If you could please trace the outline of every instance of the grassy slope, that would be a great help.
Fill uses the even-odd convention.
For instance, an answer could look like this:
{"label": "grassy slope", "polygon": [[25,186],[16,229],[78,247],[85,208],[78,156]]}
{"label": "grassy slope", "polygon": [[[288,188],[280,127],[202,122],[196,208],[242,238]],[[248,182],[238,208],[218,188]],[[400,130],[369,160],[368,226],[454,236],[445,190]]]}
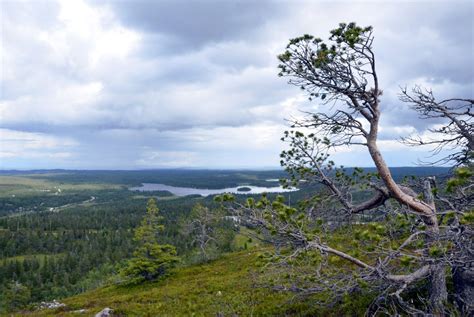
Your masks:
{"label": "grassy slope", "polygon": [[225,316],[281,316],[342,316],[343,312],[328,312],[312,305],[310,299],[304,302],[292,301],[292,295],[287,293],[279,293],[255,286],[255,280],[254,269],[248,269],[254,267],[257,251],[244,251],[227,255],[209,264],[199,265],[180,269],[166,280],[134,286],[110,286],[62,300],[67,305],[67,309],[48,310],[25,312],[18,315],[41,316],[78,316],[73,310],[87,309],[87,314],[92,316],[106,307],[112,308],[118,316],[215,316],[221,312]]}
{"label": "grassy slope", "polygon": [[[258,286],[259,276],[258,255],[270,249],[261,247],[257,241],[250,241],[246,233],[247,229],[243,228],[234,241],[234,248],[242,248],[245,244],[250,250],[230,253],[210,263],[179,268],[165,280],[132,286],[109,286],[61,300],[68,306],[56,310],[26,311],[7,316],[93,316],[98,312],[107,307],[114,309],[116,316],[363,316],[371,297],[353,294],[331,309],[318,306],[316,300],[327,296],[324,292],[302,300],[297,300],[292,293],[282,293]],[[341,244],[347,244],[347,235],[333,233],[331,241],[341,249]],[[79,314],[73,311],[86,308],[86,314]],[[342,265],[337,260],[335,266]]]}
{"label": "grassy slope", "polygon": [[[8,197],[12,195],[26,196],[49,195],[56,192],[59,187],[63,191],[97,190],[106,189],[119,189],[121,185],[115,184],[83,183],[84,184],[65,184],[65,183],[34,178],[28,175],[23,175],[21,176],[0,176],[0,197]],[[44,191],[49,189],[49,192]]]}

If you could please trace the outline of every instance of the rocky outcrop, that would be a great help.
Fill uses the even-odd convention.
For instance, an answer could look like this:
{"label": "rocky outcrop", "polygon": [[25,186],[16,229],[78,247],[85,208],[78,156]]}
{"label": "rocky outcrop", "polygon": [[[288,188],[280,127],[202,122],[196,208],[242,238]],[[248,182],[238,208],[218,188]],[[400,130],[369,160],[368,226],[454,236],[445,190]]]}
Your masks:
{"label": "rocky outcrop", "polygon": [[54,309],[67,306],[65,304],[60,302],[56,300],[54,300],[50,302],[41,302],[39,305],[39,309]]}
{"label": "rocky outcrop", "polygon": [[112,315],[113,310],[112,309],[107,307],[108,308],[105,308],[101,311],[94,316],[96,317],[111,317]]}

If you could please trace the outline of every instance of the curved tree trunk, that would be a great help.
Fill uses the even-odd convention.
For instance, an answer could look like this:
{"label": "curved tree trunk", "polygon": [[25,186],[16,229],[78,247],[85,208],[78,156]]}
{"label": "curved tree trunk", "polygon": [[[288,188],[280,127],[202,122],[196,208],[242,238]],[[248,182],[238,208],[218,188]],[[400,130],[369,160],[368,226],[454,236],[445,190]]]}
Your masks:
{"label": "curved tree trunk", "polygon": [[[387,165],[377,145],[378,123],[378,112],[371,123],[371,129],[367,141],[369,152],[383,181],[394,198],[401,204],[407,206],[421,215],[427,229],[426,251],[437,244],[439,240],[439,228],[431,185],[431,180],[429,179],[424,182],[424,201],[419,200],[403,192],[399,185],[395,182]],[[429,277],[430,281],[429,292],[429,304],[432,314],[436,316],[445,316],[444,306],[447,301],[447,291],[445,267],[444,263],[437,263],[435,262],[429,265],[430,274]],[[429,258],[429,253],[425,255]]]}

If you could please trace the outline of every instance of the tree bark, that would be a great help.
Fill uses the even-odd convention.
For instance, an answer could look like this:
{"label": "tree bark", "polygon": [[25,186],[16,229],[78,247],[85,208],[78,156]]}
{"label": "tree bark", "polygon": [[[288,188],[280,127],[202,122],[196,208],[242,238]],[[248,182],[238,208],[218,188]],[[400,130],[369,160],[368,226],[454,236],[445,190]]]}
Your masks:
{"label": "tree bark", "polygon": [[[472,253],[468,252],[460,252],[466,259],[464,264],[461,262],[455,264],[451,267],[456,298],[455,299],[459,309],[464,316],[474,316],[474,267]],[[470,250],[474,249],[474,241],[470,235],[461,238],[463,239],[459,242],[466,250]]]}
{"label": "tree bark", "polygon": [[[436,263],[430,264],[429,303],[431,312],[436,316],[445,316],[445,311],[444,306],[447,301],[447,295],[448,297],[446,282],[446,268],[444,263]],[[436,247],[439,242],[439,229],[437,217],[435,211],[436,209],[431,185],[431,181],[434,181],[434,178],[429,178],[424,181],[424,186],[423,191],[424,201],[433,209],[433,214],[424,221],[427,226],[426,244],[428,252],[431,248]],[[427,257],[429,257],[428,253]]]}
{"label": "tree bark", "polygon": [[[371,124],[371,131],[368,140],[368,144],[369,152],[373,160],[382,179],[390,192],[399,203],[406,205],[420,214],[427,228],[426,243],[427,253],[432,247],[436,247],[439,241],[439,228],[436,213],[436,208],[431,186],[431,179],[427,179],[424,183],[424,201],[418,200],[402,191],[398,184],[392,178],[390,171],[381,154],[376,143],[378,128],[377,116]],[[430,276],[429,277],[429,302],[431,313],[435,316],[445,316],[444,304],[447,302],[447,291],[445,267],[443,263],[436,262],[429,265]],[[425,255],[430,258],[429,254]]]}
{"label": "tree bark", "polygon": [[452,268],[453,280],[456,296],[456,301],[460,311],[463,315],[468,316],[474,316],[474,268],[466,268],[457,266]]}
{"label": "tree bark", "polygon": [[429,289],[430,295],[429,299],[430,303],[430,309],[432,313],[436,316],[444,316],[446,315],[444,307],[447,300],[446,276],[445,271],[445,265],[441,263],[438,263],[430,265],[430,287]]}

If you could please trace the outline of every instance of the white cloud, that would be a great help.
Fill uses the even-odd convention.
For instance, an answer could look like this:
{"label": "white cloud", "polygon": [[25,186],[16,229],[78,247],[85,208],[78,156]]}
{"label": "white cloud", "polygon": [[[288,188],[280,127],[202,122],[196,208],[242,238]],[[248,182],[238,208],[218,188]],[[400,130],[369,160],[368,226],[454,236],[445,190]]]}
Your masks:
{"label": "white cloud", "polygon": [[189,167],[193,167],[198,166],[196,163],[196,153],[187,151],[154,151],[146,150],[142,155],[140,159],[136,161],[136,165],[140,167],[162,167],[169,168],[186,166]]}
{"label": "white cloud", "polygon": [[[3,51],[2,94],[0,101],[0,113],[1,123],[5,125],[28,123],[40,123],[57,125],[84,124],[104,120],[106,113],[97,106],[107,79],[97,75],[104,62],[110,67],[120,68],[127,64],[125,59],[133,49],[139,39],[139,34],[120,26],[111,13],[104,8],[91,7],[81,0],[59,1],[59,11],[54,24],[44,29],[27,23],[34,13],[23,8],[19,9],[24,15],[5,14],[2,36],[6,33],[6,38],[2,38]],[[27,7],[28,3],[17,4]]]}
{"label": "white cloud", "polygon": [[[286,84],[285,79],[277,77],[277,61],[275,56],[283,50],[289,38],[308,32],[323,37],[341,21],[357,21],[360,25],[374,25],[378,69],[384,91],[381,131],[381,147],[390,154],[396,164],[412,164],[406,153],[421,155],[421,150],[403,147],[396,141],[399,136],[424,131],[434,123],[421,121],[397,100],[398,85],[424,84],[434,89],[437,96],[472,95],[472,4],[460,1],[455,4],[439,2],[384,2],[376,3],[339,1],[335,2],[282,2],[270,3],[279,10],[259,8],[268,13],[263,17],[248,9],[243,13],[219,9],[219,4],[202,3],[213,10],[211,15],[222,24],[229,18],[229,25],[219,25],[195,16],[194,12],[180,12],[179,5],[142,1],[139,6],[128,4],[121,8],[112,1],[106,4],[81,0],[60,0],[43,2],[1,2],[2,19],[0,95],[0,127],[27,135],[41,143],[56,142],[54,146],[43,149],[21,148],[0,136],[3,156],[13,158],[23,155],[25,167],[29,157],[51,155],[73,166],[122,168],[141,166],[251,166],[276,165],[282,145],[279,139],[285,127],[285,118],[302,116],[300,110],[320,111],[325,109],[316,102],[309,103],[299,89]],[[362,151],[356,148],[334,154],[339,160],[349,162]],[[187,25],[166,14],[168,9],[182,17],[193,20]],[[152,20],[157,9],[166,10],[158,12],[163,21]],[[429,9],[431,19],[419,19]],[[358,162],[367,162],[371,159],[361,155]],[[81,145],[67,145],[68,141],[75,140]],[[12,158],[8,166],[16,166]],[[248,10],[252,19],[246,21]],[[31,160],[30,164],[33,168],[37,161]],[[22,145],[33,146],[24,140]],[[201,27],[190,29],[189,25]]]}
{"label": "white cloud", "polygon": [[72,157],[74,153],[70,152],[79,144],[77,142],[69,138],[65,138],[39,133],[34,133],[4,129],[0,129],[0,158],[7,159],[34,159],[41,158],[64,159]]}

